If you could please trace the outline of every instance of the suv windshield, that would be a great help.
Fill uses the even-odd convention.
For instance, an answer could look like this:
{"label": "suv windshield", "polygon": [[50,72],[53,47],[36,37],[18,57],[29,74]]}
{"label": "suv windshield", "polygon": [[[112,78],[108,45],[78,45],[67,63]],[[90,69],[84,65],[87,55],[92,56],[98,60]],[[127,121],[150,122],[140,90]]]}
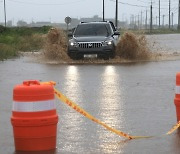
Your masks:
{"label": "suv windshield", "polygon": [[107,24],[81,24],[83,25],[78,25],[75,31],[74,36],[109,36],[111,34],[111,30],[109,25]]}

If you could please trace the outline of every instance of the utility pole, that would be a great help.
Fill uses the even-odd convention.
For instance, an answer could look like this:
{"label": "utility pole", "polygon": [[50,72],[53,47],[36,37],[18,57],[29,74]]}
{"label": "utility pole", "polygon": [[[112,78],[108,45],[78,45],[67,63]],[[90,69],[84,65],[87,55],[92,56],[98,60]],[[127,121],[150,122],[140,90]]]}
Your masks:
{"label": "utility pole", "polygon": [[161,11],[161,9],[160,11],[161,7],[161,4],[160,0],[159,1],[159,29],[161,25],[160,19]]}
{"label": "utility pole", "polygon": [[152,21],[153,23],[152,18],[152,0],[151,0],[150,13],[151,14],[150,17],[150,32],[152,32],[152,26],[153,25]]}
{"label": "utility pole", "polygon": [[156,16],[156,27],[158,24],[158,16]]}
{"label": "utility pole", "polygon": [[4,1],[4,14],[5,26],[6,28],[6,4],[5,0]]}
{"label": "utility pole", "polygon": [[172,21],[172,29],[174,27],[174,23],[173,18],[174,18],[174,14],[173,11],[171,15]]}
{"label": "utility pole", "polygon": [[140,29],[140,24],[139,13],[138,16],[138,29]]}
{"label": "utility pole", "polygon": [[143,12],[141,10],[141,20],[140,29],[142,29],[143,21]]}
{"label": "utility pole", "polygon": [[115,20],[115,25],[117,29],[118,27],[118,0],[116,0],[116,7]]}
{"label": "utility pole", "polygon": [[178,30],[180,30],[180,0],[179,1],[179,7],[178,20]]}
{"label": "utility pole", "polygon": [[164,27],[164,21],[165,15],[163,15],[163,29]]}
{"label": "utility pole", "polygon": [[170,15],[171,11],[171,1],[169,0],[169,30],[171,26],[171,13]]}
{"label": "utility pole", "polygon": [[147,8],[146,10],[146,17],[145,21],[146,19],[145,23],[145,27],[147,30]]}
{"label": "utility pole", "polygon": [[133,25],[135,24],[134,15],[132,15],[132,19]]}
{"label": "utility pole", "polygon": [[104,17],[105,12],[104,5],[104,0],[103,1],[103,22],[105,20]]}
{"label": "utility pole", "polygon": [[130,27],[132,24],[132,14],[130,17]]}

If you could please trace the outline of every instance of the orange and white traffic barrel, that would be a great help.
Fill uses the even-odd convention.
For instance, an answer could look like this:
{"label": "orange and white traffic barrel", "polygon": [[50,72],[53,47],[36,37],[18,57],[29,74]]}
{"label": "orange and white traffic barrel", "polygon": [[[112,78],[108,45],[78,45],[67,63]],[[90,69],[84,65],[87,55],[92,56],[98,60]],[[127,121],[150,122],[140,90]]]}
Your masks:
{"label": "orange and white traffic barrel", "polygon": [[15,148],[18,151],[39,151],[55,149],[56,147],[57,126],[58,120],[58,116],[56,112],[55,102],[54,89],[52,85],[48,84],[42,84],[38,81],[34,80],[25,81],[20,85],[16,85],[13,90],[13,102],[11,122],[13,127],[14,138]]}
{"label": "orange and white traffic barrel", "polygon": [[176,109],[177,121],[180,121],[180,72],[176,74],[176,82],[175,95],[174,104],[175,102]]}

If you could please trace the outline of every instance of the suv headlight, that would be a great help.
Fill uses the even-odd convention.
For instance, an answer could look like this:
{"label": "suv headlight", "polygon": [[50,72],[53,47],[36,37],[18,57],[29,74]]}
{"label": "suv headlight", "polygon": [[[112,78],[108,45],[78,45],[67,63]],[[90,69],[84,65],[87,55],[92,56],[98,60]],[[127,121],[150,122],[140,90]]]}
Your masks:
{"label": "suv headlight", "polygon": [[114,43],[113,42],[112,40],[106,40],[108,41],[104,41],[103,45],[104,43],[104,46],[110,46]]}
{"label": "suv headlight", "polygon": [[69,45],[72,47],[77,47],[77,42],[71,41],[70,40]]}

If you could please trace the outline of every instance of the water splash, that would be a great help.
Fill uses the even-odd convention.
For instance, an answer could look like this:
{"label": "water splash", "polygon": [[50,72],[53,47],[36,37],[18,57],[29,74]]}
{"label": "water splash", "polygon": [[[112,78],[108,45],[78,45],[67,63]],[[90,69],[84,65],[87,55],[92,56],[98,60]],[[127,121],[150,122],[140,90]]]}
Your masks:
{"label": "water splash", "polygon": [[130,32],[125,32],[122,36],[120,40],[117,45],[116,50],[116,56],[117,56],[124,59],[133,60],[146,60],[150,59],[151,52],[150,51],[146,37],[143,35],[135,35],[134,33]]}

